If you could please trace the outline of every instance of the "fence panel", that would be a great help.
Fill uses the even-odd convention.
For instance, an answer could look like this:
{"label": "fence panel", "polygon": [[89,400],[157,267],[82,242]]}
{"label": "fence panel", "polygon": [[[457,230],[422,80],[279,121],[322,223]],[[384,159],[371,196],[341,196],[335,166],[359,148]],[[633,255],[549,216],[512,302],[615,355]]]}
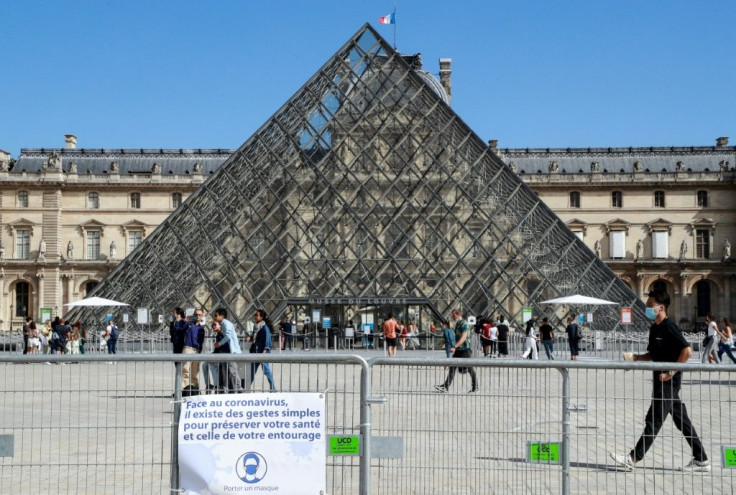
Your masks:
{"label": "fence panel", "polygon": [[[0,493],[148,494],[170,492],[174,401],[175,365],[183,356],[0,356],[1,395],[0,455]],[[361,373],[360,358],[325,356],[278,357],[269,356],[278,390],[284,392],[327,392],[326,434],[359,434],[361,426]],[[327,487],[330,494],[359,494],[360,458],[346,456],[327,458]],[[251,390],[267,391],[269,387],[260,370]],[[244,354],[242,359],[253,361],[264,359]],[[201,361],[213,357],[200,355],[190,359]],[[8,444],[12,441],[12,451],[4,452]],[[243,363],[242,377],[250,364]]]}
{"label": "fence panel", "polygon": [[[632,451],[643,429],[652,394],[652,370],[662,364],[594,361],[537,361],[474,359],[466,362],[474,365],[480,392],[471,394],[471,375],[458,373],[448,392],[435,391],[435,386],[444,382],[448,367],[438,360],[380,358],[371,361],[373,395],[386,397],[387,403],[373,409],[372,435],[402,438],[404,450],[402,459],[372,459],[373,493],[440,493],[444,494],[493,493],[734,493],[736,470],[721,468],[721,448],[736,445],[731,436],[736,366],[666,365],[683,372],[681,397],[711,461],[711,471],[704,474],[681,469],[693,458],[687,443],[669,415],[648,453],[632,472],[623,472],[608,455]],[[557,463],[532,462],[534,447],[549,447],[549,457],[557,457]],[[564,421],[568,421],[568,442],[565,446]],[[564,462],[565,447],[569,453],[568,463]]]}

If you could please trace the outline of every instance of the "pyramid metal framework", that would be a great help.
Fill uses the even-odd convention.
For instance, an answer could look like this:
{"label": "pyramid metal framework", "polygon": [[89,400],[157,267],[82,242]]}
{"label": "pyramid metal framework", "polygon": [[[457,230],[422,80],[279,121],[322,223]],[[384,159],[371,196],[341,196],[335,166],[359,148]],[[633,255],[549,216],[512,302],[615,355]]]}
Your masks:
{"label": "pyramid metal framework", "polygon": [[[520,323],[522,307],[533,307],[536,314],[554,314],[555,309],[538,304],[545,299],[576,293],[609,299],[634,308],[634,330],[645,330],[644,306],[634,293],[474,134],[433,89],[369,24],[364,26],[189,198],[94,289],[94,295],[122,301],[167,316],[175,306],[226,307],[234,321],[242,326],[256,308],[264,308],[277,318],[285,311],[287,299],[296,297],[421,298],[438,314],[446,315],[456,306],[471,314],[503,314]],[[614,329],[619,323],[619,308],[598,307],[595,328]],[[75,321],[95,318],[91,311],[80,307],[67,316]]]}

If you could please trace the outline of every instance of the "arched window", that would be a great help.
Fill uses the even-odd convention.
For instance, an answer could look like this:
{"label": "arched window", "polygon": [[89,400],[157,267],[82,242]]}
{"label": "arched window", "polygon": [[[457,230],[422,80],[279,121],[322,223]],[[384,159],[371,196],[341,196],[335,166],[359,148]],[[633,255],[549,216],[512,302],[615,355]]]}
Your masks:
{"label": "arched window", "polygon": [[30,291],[30,285],[26,282],[20,281],[15,284],[15,317],[25,317],[29,315]]}
{"label": "arched window", "polygon": [[697,206],[700,207],[704,208],[708,207],[708,192],[704,190],[701,190],[697,191]]}
{"label": "arched window", "polygon": [[17,194],[17,206],[20,208],[27,208],[29,205],[29,195],[28,191],[19,191]]}
{"label": "arched window", "polygon": [[711,312],[711,290],[710,283],[706,280],[701,280],[695,284],[695,288],[697,305],[697,316],[702,317],[706,316],[707,314]]}
{"label": "arched window", "polygon": [[141,207],[141,198],[140,193],[136,192],[134,192],[130,194],[130,207],[136,209],[140,209]]}
{"label": "arched window", "polygon": [[570,193],[570,208],[580,208],[580,193],[576,191],[574,191]]}
{"label": "arched window", "polygon": [[93,209],[98,209],[99,207],[99,194],[96,192],[89,192],[88,195],[88,208]]}
{"label": "arched window", "polygon": [[85,285],[85,297],[87,297],[94,289],[97,285],[99,283],[96,281],[87,281]]}
{"label": "arched window", "polygon": [[617,208],[621,208],[623,207],[623,203],[622,192],[620,191],[613,191],[611,194],[611,203],[612,207]]}
{"label": "arched window", "polygon": [[174,192],[173,194],[172,192],[172,207],[175,209],[179,207],[182,203],[182,194],[178,192]]}

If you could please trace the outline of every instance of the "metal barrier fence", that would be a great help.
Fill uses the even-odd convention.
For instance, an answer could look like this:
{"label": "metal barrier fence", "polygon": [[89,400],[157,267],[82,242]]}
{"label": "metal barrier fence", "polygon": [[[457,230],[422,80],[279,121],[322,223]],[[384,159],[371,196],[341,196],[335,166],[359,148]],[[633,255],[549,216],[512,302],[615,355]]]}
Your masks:
{"label": "metal barrier fence", "polygon": [[[327,457],[327,494],[467,493],[733,493],[736,488],[736,471],[722,468],[722,449],[731,445],[736,378],[736,366],[688,364],[666,366],[684,372],[681,396],[713,466],[708,474],[680,471],[691,459],[689,446],[669,418],[647,454],[630,473],[619,471],[607,453],[629,453],[641,433],[651,398],[652,370],[662,367],[652,363],[538,361],[475,359],[461,361],[475,368],[480,392],[471,394],[470,374],[457,373],[447,394],[434,389],[445,380],[450,360],[433,358],[393,359],[327,354],[286,354],[217,356],[224,361],[271,362],[278,389],[285,392],[328,392],[326,434],[363,434],[363,456]],[[179,491],[176,427],[181,393],[177,369],[184,356],[32,356],[0,355],[3,400],[0,433],[0,493],[165,493]],[[529,449],[541,448],[555,462],[532,462]],[[261,372],[254,381],[254,391],[269,389]],[[215,356],[196,355],[185,360],[208,361]]]}

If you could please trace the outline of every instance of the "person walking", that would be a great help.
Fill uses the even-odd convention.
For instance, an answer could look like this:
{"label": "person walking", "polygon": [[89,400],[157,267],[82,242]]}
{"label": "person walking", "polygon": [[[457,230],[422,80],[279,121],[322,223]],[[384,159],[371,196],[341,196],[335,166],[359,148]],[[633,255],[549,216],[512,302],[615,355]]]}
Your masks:
{"label": "person walking", "polygon": [[[255,324],[255,335],[254,344],[256,348],[256,353],[263,354],[270,353],[272,344],[271,329],[272,324],[268,319],[265,311],[261,309],[257,309],[254,314]],[[269,384],[270,392],[274,392],[277,390],[269,363],[265,362],[261,363],[254,361],[251,365],[251,378],[250,383],[253,384],[257,370],[262,365],[264,372]]]}
{"label": "person walking", "polygon": [[554,360],[554,346],[553,348],[554,331],[553,327],[549,325],[548,318],[544,317],[542,321],[543,323],[540,327],[539,331],[542,339],[542,343],[546,354],[549,360]]}
{"label": "person walking", "polygon": [[[235,328],[232,322],[227,319],[227,311],[223,308],[217,308],[214,314],[214,320],[216,327],[222,331],[224,337],[219,341],[215,342],[215,349],[227,345],[231,354],[240,354],[242,353]],[[220,369],[220,383],[224,385],[225,391],[238,392],[242,392],[242,383],[237,362],[228,362],[224,367]]]}
{"label": "person walking", "polygon": [[498,321],[497,326],[498,332],[498,354],[499,358],[504,356],[508,356],[508,343],[509,327],[509,323],[502,315],[498,315]]}
{"label": "person walking", "polygon": [[579,344],[581,337],[578,324],[574,315],[568,316],[566,330],[571,356],[571,360],[578,360],[579,350]]}
{"label": "person walking", "polygon": [[[634,449],[624,454],[609,453],[612,460],[626,471],[633,471],[635,464],[642,460],[656,437],[666,417],[671,414],[676,427],[682,432],[692,451],[692,461],[681,469],[691,471],[708,472],[712,469],[703,446],[689,417],[685,405],[679,397],[683,373],[676,371],[664,370],[653,371],[653,387],[651,404],[646,416],[645,428]],[[692,354],[692,349],[677,326],[667,315],[667,309],[670,303],[670,298],[666,291],[660,289],[649,292],[646,304],[646,317],[654,321],[650,328],[648,346],[645,354],[628,353],[624,355],[625,360],[671,363],[686,363]]]}
{"label": "person walking", "polygon": [[721,363],[721,360],[717,353],[718,339],[719,332],[715,317],[712,313],[707,313],[705,321],[708,326],[707,331],[707,335],[703,343],[703,352],[701,358],[701,363]]}
{"label": "person walking", "polygon": [[26,317],[25,322],[22,327],[23,343],[23,355],[30,353],[30,349],[29,342],[31,332],[30,325],[34,320],[30,317]]}
{"label": "person walking", "polygon": [[452,357],[452,353],[451,349],[455,347],[455,334],[451,326],[449,320],[444,323],[443,335],[446,357],[450,358]]}
{"label": "person walking", "polygon": [[522,353],[522,358],[525,359],[531,355],[531,359],[538,360],[537,342],[534,325],[534,319],[527,320],[525,333],[526,333],[525,349],[523,355]]}
{"label": "person walking", "polygon": [[395,357],[397,350],[397,332],[399,328],[399,324],[393,316],[392,314],[388,314],[388,319],[384,322],[383,327],[383,331],[386,344],[388,357]]}
{"label": "person walking", "polygon": [[110,320],[108,325],[106,328],[105,337],[107,341],[107,346],[108,354],[116,354],[116,348],[119,335],[119,331],[113,320]]}
{"label": "person walking", "polygon": [[720,338],[718,353],[718,358],[721,359],[724,351],[730,359],[736,364],[736,358],[733,354],[732,349],[734,342],[733,335],[733,331],[728,318],[724,317],[722,320],[723,330],[719,332]]}
{"label": "person walking", "polygon": [[[455,323],[454,331],[455,337],[455,344],[450,350],[453,359],[458,358],[472,358],[472,350],[470,342],[470,334],[471,328],[467,320],[463,318],[462,312],[458,309],[454,309],[451,314],[452,318]],[[471,377],[471,389],[468,393],[477,393],[479,390],[476,373],[472,367],[459,367],[453,364],[449,369],[448,374],[443,384],[435,386],[436,391],[443,393],[447,392],[453,381],[457,370],[464,374],[469,373]]]}

